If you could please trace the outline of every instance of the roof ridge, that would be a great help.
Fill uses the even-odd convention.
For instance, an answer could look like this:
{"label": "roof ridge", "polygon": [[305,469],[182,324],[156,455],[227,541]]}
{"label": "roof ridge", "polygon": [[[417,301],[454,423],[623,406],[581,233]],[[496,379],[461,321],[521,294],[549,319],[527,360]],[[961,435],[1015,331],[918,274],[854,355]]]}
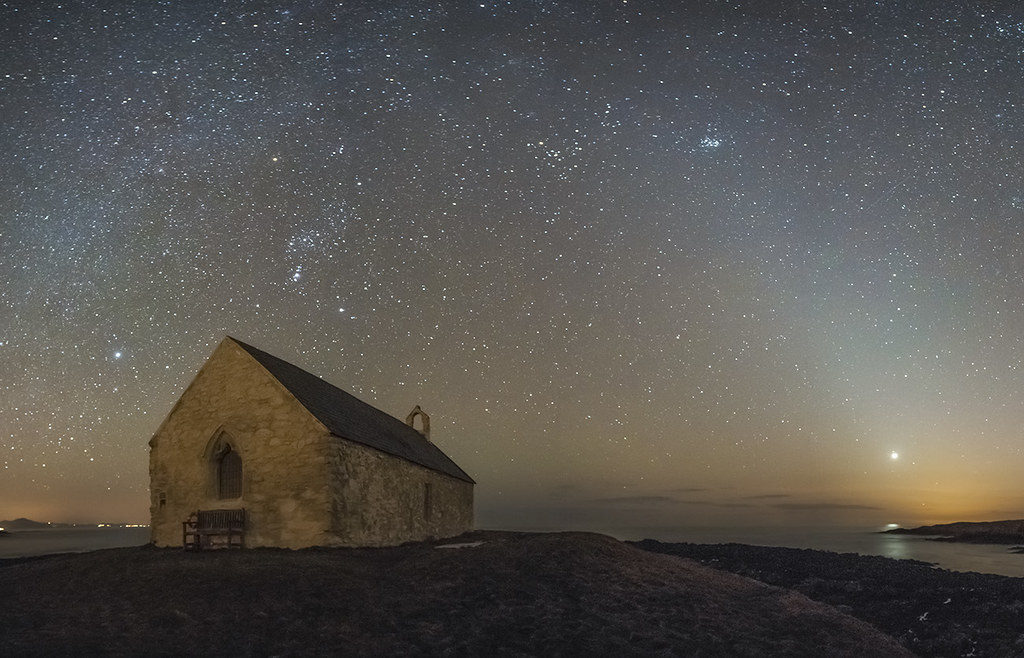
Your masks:
{"label": "roof ridge", "polygon": [[319,377],[291,363],[230,336],[226,336],[251,356],[336,437],[355,442],[404,459],[461,480],[474,483],[473,479],[433,443],[429,441],[417,430],[398,419]]}

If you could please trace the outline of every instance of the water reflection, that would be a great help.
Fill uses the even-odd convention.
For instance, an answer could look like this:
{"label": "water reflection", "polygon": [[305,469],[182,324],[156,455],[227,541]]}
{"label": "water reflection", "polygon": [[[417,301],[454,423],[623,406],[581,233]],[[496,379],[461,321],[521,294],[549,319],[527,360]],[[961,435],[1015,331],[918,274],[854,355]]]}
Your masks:
{"label": "water reflection", "polygon": [[878,534],[873,535],[877,542],[877,549],[871,553],[895,559],[912,559],[912,553],[907,542],[903,540],[905,536]]}

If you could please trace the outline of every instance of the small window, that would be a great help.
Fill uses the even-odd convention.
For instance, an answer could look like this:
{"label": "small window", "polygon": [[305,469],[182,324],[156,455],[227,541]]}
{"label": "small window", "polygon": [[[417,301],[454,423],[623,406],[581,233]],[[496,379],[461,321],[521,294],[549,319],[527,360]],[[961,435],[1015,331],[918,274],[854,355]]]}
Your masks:
{"label": "small window", "polygon": [[424,483],[424,497],[423,512],[425,520],[430,520],[432,513],[432,485],[429,483]]}
{"label": "small window", "polygon": [[218,495],[220,499],[239,498],[242,492],[242,458],[228,446],[227,446],[218,459],[217,469]]}

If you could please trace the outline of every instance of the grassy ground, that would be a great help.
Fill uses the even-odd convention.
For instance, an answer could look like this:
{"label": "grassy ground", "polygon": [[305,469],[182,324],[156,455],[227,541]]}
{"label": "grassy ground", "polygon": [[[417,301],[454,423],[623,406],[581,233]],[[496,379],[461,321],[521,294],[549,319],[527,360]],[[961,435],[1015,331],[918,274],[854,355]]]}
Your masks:
{"label": "grassy ground", "polygon": [[167,655],[540,656],[908,656],[895,641],[865,623],[795,593],[708,568],[691,561],[640,550],[604,536],[580,533],[534,534],[480,532],[459,538],[460,542],[483,541],[479,546],[440,549],[429,543],[382,549],[245,550],[194,554],[175,549],[133,548],[0,562],[0,655]]}

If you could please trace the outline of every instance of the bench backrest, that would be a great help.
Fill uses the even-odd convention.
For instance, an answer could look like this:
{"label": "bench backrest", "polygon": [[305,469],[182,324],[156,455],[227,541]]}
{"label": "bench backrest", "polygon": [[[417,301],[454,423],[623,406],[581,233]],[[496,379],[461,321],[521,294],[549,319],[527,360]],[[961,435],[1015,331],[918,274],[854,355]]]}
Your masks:
{"label": "bench backrest", "polygon": [[201,510],[197,512],[197,527],[200,529],[213,529],[244,528],[245,516],[245,509],[222,509],[220,510]]}

